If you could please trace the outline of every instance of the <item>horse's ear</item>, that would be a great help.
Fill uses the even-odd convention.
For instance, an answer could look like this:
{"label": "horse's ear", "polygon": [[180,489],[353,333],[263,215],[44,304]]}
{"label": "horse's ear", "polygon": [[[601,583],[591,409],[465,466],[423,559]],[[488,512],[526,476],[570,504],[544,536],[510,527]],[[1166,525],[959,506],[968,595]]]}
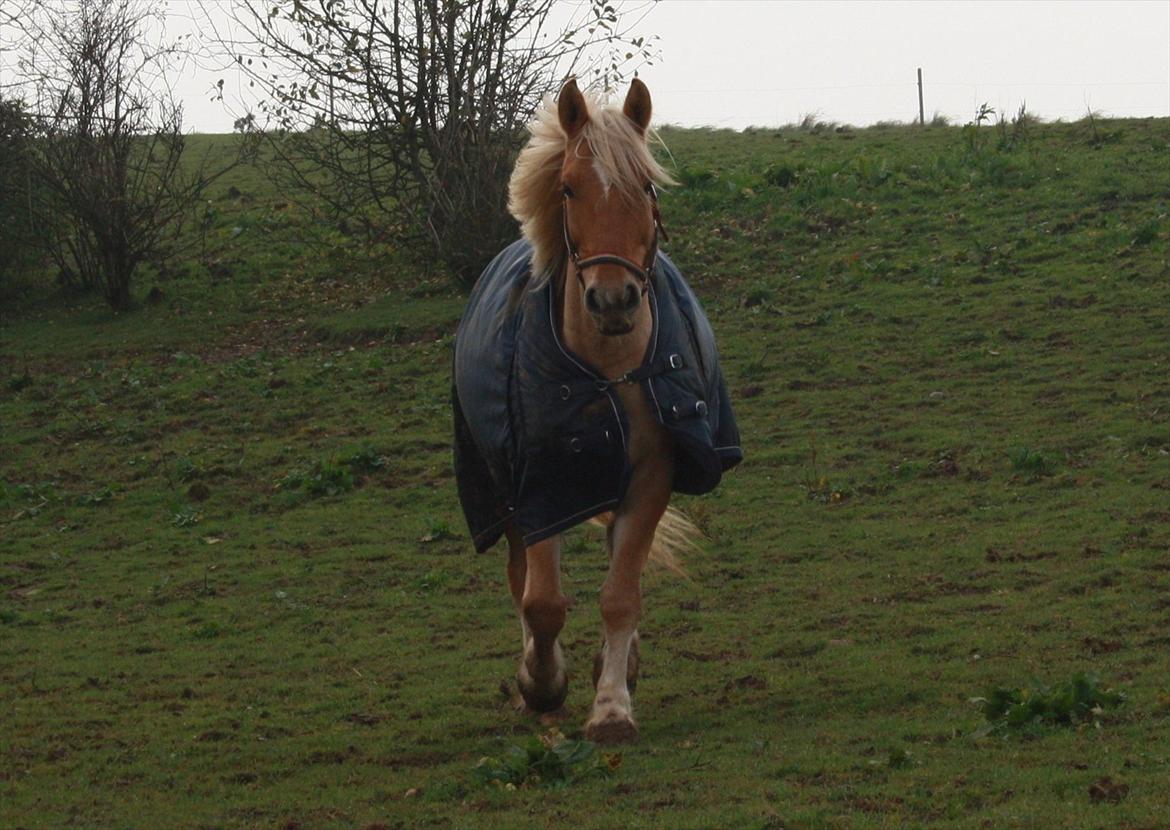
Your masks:
{"label": "horse's ear", "polygon": [[577,85],[575,77],[571,77],[563,86],[558,97],[558,114],[560,125],[569,138],[576,136],[585,126],[589,119],[587,105],[584,97]]}
{"label": "horse's ear", "polygon": [[650,123],[652,107],[650,94],[648,88],[640,79],[634,77],[623,106],[623,112],[635,125],[641,133],[645,133]]}

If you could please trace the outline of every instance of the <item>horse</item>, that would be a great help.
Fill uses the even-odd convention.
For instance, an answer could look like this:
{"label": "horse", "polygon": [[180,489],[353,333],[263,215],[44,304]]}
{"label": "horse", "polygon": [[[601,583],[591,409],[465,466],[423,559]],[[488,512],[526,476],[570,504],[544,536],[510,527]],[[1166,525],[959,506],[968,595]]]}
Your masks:
{"label": "horse", "polygon": [[668,505],[672,492],[707,493],[742,456],[738,432],[718,363],[713,334],[698,302],[659,243],[667,240],[658,204],[658,188],[674,183],[650,152],[651,97],[644,82],[634,79],[620,109],[580,90],[573,78],[538,108],[509,182],[509,210],[519,223],[523,238],[499,253],[477,281],[456,334],[452,395],[455,435],[455,467],[460,500],[477,550],[488,550],[503,536],[508,541],[507,580],[521,626],[522,654],[515,679],[526,707],[539,713],[561,709],[570,681],[559,639],[569,604],[560,583],[561,533],[587,520],[604,526],[609,568],[599,594],[604,640],[593,667],[595,694],[584,730],[587,739],[599,743],[631,742],[638,734],[631,698],[639,673],[638,625],[642,610],[641,577],[649,559],[679,571],[678,558],[700,534],[692,523]]}

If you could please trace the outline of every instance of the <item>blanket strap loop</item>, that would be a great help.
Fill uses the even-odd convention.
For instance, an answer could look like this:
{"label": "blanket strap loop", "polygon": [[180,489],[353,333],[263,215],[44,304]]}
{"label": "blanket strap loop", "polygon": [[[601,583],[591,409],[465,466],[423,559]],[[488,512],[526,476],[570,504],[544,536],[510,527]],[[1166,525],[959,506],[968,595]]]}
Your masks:
{"label": "blanket strap loop", "polygon": [[[658,358],[650,363],[639,367],[613,379],[597,378],[584,381],[580,385],[588,384],[590,389],[600,393],[607,392],[610,388],[622,384],[635,384],[664,373],[681,369],[685,366],[685,362],[681,354],[673,353],[667,356]],[[573,388],[568,384],[561,384],[557,390],[557,395],[562,401],[566,401],[573,395]]]}

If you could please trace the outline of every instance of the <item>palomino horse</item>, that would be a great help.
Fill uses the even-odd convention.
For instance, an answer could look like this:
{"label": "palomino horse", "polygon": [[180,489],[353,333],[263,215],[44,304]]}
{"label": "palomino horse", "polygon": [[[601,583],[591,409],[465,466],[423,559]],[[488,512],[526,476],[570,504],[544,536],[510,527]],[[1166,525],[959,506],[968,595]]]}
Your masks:
{"label": "palomino horse", "polygon": [[650,557],[670,565],[697,531],[668,505],[671,492],[704,493],[716,486],[723,471],[743,458],[707,319],[678,271],[657,246],[664,237],[655,187],[670,181],[647,147],[652,102],[645,84],[635,79],[620,111],[582,93],[572,79],[537,114],[510,182],[510,207],[525,237],[498,255],[476,284],[457,334],[454,367],[455,458],[460,497],[477,549],[487,550],[504,534],[510,547],[506,575],[521,622],[523,655],[516,675],[520,692],[531,710],[559,709],[567,694],[568,676],[558,637],[568,608],[560,578],[561,532],[588,519],[605,525],[610,567],[599,596],[605,638],[594,667],[595,696],[584,732],[598,743],[632,740],[637,734],[630,698],[638,673],[638,622],[642,607],[640,577]]}

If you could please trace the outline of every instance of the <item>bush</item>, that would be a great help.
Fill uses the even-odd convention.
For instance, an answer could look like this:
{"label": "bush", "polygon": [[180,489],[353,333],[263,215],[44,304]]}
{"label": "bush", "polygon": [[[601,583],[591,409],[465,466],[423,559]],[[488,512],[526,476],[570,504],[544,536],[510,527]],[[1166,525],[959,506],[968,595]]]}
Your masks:
{"label": "bush", "polygon": [[23,271],[36,260],[37,242],[30,207],[35,186],[31,166],[32,120],[20,101],[0,99],[0,288],[8,286],[13,276]]}
{"label": "bush", "polygon": [[232,162],[210,174],[203,163],[189,164],[183,159],[186,137],[182,123],[182,109],[165,90],[168,72],[176,59],[176,46],[159,41],[154,32],[156,0],[61,0],[36,3],[24,28],[24,41],[38,43],[37,48],[23,47],[19,59],[21,85],[36,102],[36,142],[28,142],[29,180],[37,182],[37,198],[27,200],[46,253],[55,262],[62,285],[87,289],[100,287],[112,308],[125,311],[131,304],[131,278],[141,263],[172,253],[179,233],[206,186],[232,166]]}

